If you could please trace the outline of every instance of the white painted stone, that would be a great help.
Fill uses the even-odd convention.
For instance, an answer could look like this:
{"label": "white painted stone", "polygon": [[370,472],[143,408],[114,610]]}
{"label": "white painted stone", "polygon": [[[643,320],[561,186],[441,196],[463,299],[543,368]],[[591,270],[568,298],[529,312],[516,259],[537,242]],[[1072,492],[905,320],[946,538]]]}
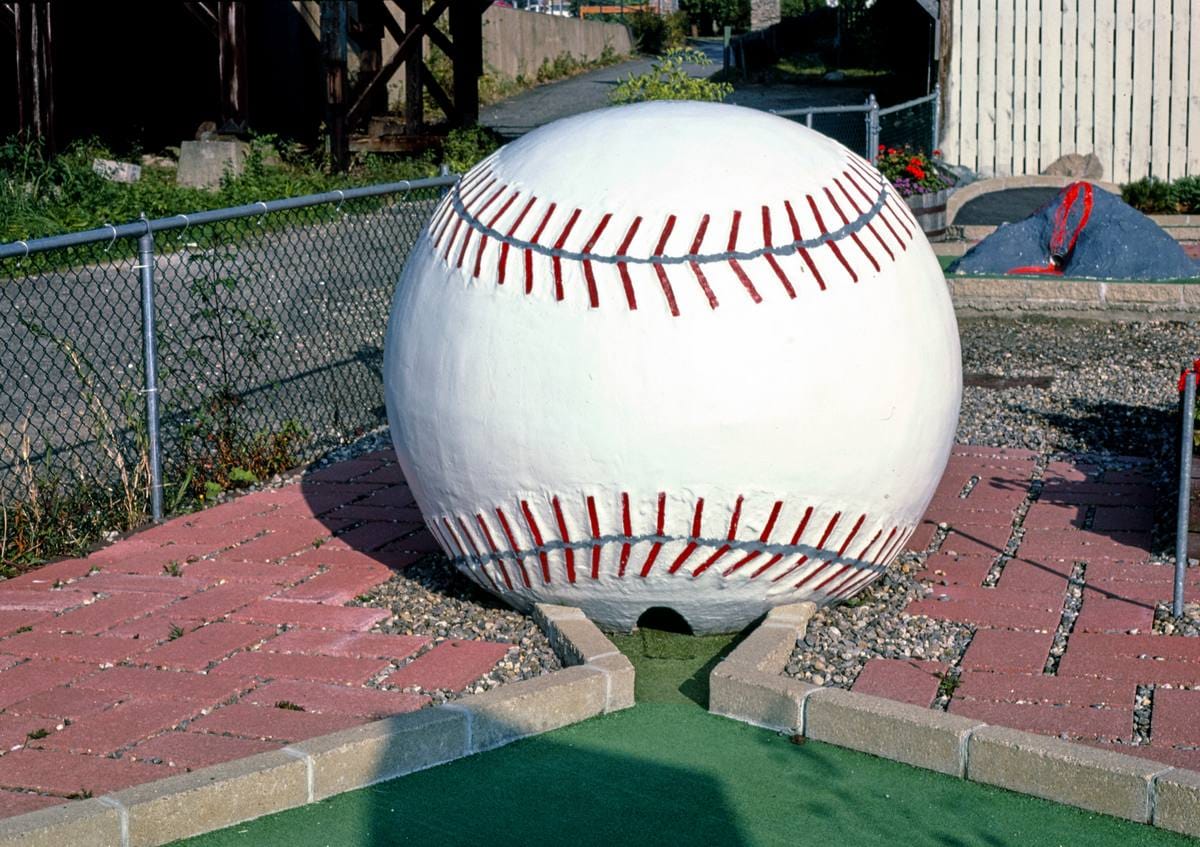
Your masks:
{"label": "white painted stone", "polygon": [[718,104],[659,102],[601,110],[550,124],[501,149],[471,171],[447,196],[409,257],[394,299],[385,352],[386,399],[397,454],[427,523],[450,557],[478,583],[522,609],[536,601],[578,606],[603,627],[629,629],[649,606],[670,606],[698,632],[738,629],[774,605],[849,596],[877,576],[917,525],[945,466],[954,435],[962,387],[957,327],[940,266],[902,199],[862,159],[820,133],[763,112]]}

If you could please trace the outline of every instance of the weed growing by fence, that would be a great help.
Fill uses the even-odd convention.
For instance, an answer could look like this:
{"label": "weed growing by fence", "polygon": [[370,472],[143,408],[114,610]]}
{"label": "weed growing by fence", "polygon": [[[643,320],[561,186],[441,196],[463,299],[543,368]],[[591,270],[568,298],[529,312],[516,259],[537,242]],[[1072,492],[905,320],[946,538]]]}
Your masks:
{"label": "weed growing by fence", "polygon": [[712,65],[711,61],[700,51],[690,48],[669,51],[664,57],[654,62],[650,71],[639,75],[631,75],[617,85],[609,97],[613,104],[623,104],[655,100],[694,100],[720,102],[733,92],[733,85],[690,76],[685,65]]}
{"label": "weed growing by fence", "polygon": [[[380,425],[384,419],[381,369],[383,336],[390,300],[405,259],[446,185],[438,183],[267,212],[241,211],[228,219],[155,232],[152,262],[156,302],[164,503],[168,514],[207,506],[228,491],[266,481]],[[143,385],[139,262],[134,256],[136,238],[112,239],[99,232],[86,244],[0,258],[0,363],[8,377],[0,402],[0,467],[0,576],[10,576],[52,557],[79,555],[106,535],[135,528],[147,518],[150,485]],[[459,134],[446,152],[468,164],[495,142],[484,133]]]}
{"label": "weed growing by fence", "polygon": [[[260,315],[237,299],[239,281],[233,277],[204,275],[192,280],[187,289],[193,308],[170,336],[163,355],[169,371],[172,366],[192,376],[180,382],[173,399],[175,431],[169,441],[177,446],[171,464],[172,475],[178,482],[170,505],[176,510],[192,496],[200,505],[212,501],[228,490],[247,487],[297,464],[298,450],[310,434],[298,421],[284,420],[277,430],[252,430],[242,417],[243,400],[236,386],[260,378],[261,356],[280,332],[274,321]],[[218,266],[233,255],[217,251],[189,257],[189,261]]]}
{"label": "weed growing by fence", "polygon": [[94,158],[115,158],[119,156],[95,140],[75,142],[57,156],[47,157],[39,143],[9,139],[0,144],[0,243],[45,236],[135,220],[143,214],[150,219],[257,202],[266,199],[296,196],[352,187],[435,176],[444,162],[453,172],[462,172],[496,148],[496,139],[480,127],[451,130],[444,147],[413,156],[358,154],[346,173],[331,174],[322,155],[308,153],[274,135],[262,135],[250,142],[242,175],[227,177],[216,191],[176,185],[174,168],[146,165],[138,182],[128,184],[112,182],[91,170]]}

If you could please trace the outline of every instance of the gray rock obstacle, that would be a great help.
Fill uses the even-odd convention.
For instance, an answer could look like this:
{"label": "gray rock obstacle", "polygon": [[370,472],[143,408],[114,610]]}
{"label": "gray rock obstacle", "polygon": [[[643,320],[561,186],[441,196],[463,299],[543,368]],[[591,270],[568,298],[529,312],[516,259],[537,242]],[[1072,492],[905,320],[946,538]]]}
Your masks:
{"label": "gray rock obstacle", "polygon": [[948,267],[950,273],[994,275],[1040,273],[1081,278],[1156,280],[1200,278],[1200,266],[1187,255],[1179,244],[1158,225],[1114,195],[1086,182],[1076,182],[1064,189],[1055,199],[1021,222],[1003,225]]}

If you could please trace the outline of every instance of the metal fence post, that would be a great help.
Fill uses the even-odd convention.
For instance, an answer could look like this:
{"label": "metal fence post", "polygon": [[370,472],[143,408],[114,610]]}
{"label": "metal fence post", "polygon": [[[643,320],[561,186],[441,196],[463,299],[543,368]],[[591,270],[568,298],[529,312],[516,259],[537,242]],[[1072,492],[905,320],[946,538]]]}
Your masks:
{"label": "metal fence post", "polygon": [[940,144],[939,140],[940,130],[940,93],[941,95],[940,82],[934,86],[932,94],[933,98],[932,103],[932,113],[931,146],[930,151],[939,149]]}
{"label": "metal fence post", "polygon": [[1183,596],[1185,571],[1188,563],[1188,533],[1190,489],[1197,376],[1195,369],[1189,369],[1184,378],[1180,473],[1177,513],[1176,557],[1172,611],[1173,616],[1177,618],[1183,614],[1184,600]]}
{"label": "metal fence post", "polygon": [[141,288],[144,360],[144,390],[146,397],[146,417],[151,483],[150,494],[152,519],[157,522],[163,519],[163,488],[161,470],[156,342],[154,288],[154,249],[153,236],[147,221],[146,231],[138,240],[138,266]]}
{"label": "metal fence post", "polygon": [[868,96],[866,103],[867,109],[865,117],[866,123],[866,151],[865,158],[870,162],[876,161],[879,144],[880,130],[879,105],[873,93]]}

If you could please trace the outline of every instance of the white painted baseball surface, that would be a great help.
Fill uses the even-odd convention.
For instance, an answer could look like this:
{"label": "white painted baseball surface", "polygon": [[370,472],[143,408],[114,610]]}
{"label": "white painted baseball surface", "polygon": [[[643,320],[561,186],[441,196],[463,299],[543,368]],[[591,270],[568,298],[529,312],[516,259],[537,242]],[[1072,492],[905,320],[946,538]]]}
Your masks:
{"label": "white painted baseball surface", "polygon": [[393,302],[385,355],[386,402],[398,457],[426,521],[452,561],[482,586],[521,608],[539,600],[580,606],[600,625],[629,630],[648,607],[674,608],[698,632],[737,630],[777,603],[846,598],[878,577],[916,527],[944,470],[955,430],[962,387],[957,326],[939,263],[901,198],[867,162],[821,134],[766,113],[726,105],[670,102],[611,108],[556,122],[511,143],[474,168],[446,197],[408,259]]}

